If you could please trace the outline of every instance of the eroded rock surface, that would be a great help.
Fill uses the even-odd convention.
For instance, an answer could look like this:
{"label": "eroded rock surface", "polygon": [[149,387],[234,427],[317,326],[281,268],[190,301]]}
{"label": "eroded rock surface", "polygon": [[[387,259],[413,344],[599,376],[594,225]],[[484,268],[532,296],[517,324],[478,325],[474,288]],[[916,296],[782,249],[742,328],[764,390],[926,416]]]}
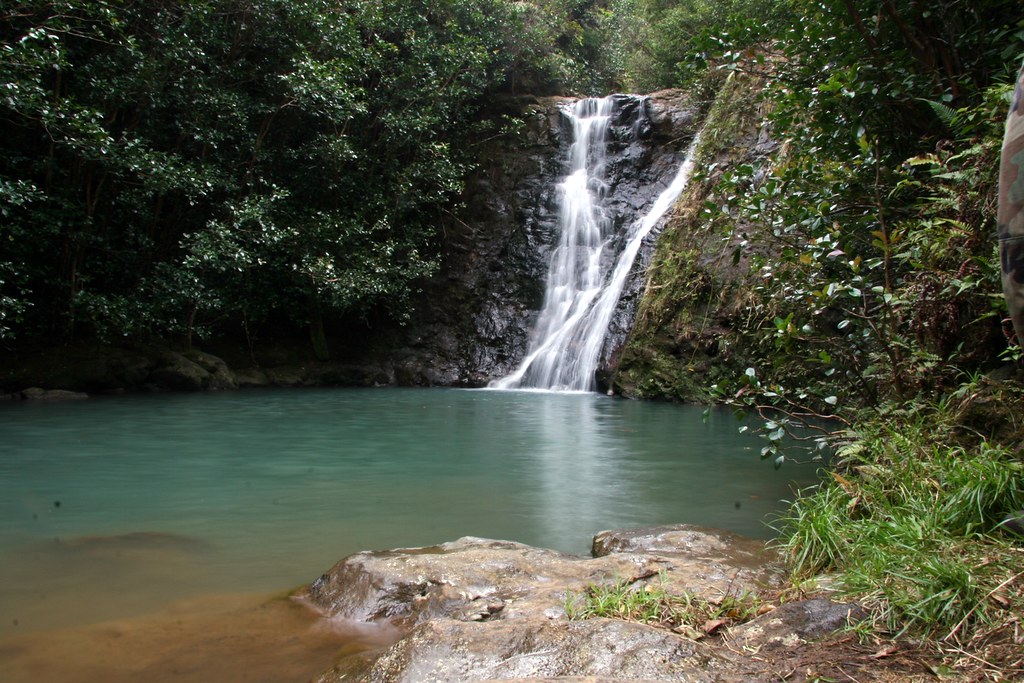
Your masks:
{"label": "eroded rock surface", "polygon": [[774,585],[780,578],[776,564],[777,556],[766,548],[764,542],[722,530],[705,528],[687,524],[599,532],[593,539],[592,552],[594,558],[626,553],[640,553],[658,556],[670,561],[673,571],[667,578],[678,588],[686,588],[685,584],[716,587],[720,590]]}
{"label": "eroded rock surface", "polygon": [[386,623],[402,629],[407,634],[378,657],[361,657],[343,661],[319,679],[321,683],[342,681],[397,682],[534,679],[582,676],[597,680],[728,681],[727,658],[710,646],[663,629],[614,620],[569,621],[565,607],[595,584],[658,585],[674,592],[689,592],[713,599],[774,583],[780,577],[762,543],[725,533],[684,525],[620,532],[602,532],[594,542],[602,556],[586,558],[511,542],[468,537],[434,547],[358,553],[341,561],[309,587],[305,596],[329,618],[344,621]]}
{"label": "eroded rock surface", "polygon": [[474,624],[447,619],[424,622],[376,661],[362,679],[368,683],[437,683],[455,681],[549,678],[563,676],[614,676],[615,680],[628,679],[704,683],[718,680],[715,671],[723,663],[708,647],[669,632],[640,624],[606,619],[570,622],[532,619]]}
{"label": "eroded rock surface", "polygon": [[822,596],[811,599],[786,603],[771,612],[751,621],[730,629],[729,638],[738,648],[757,648],[765,646],[794,648],[804,643],[821,638],[835,631],[863,620],[867,615],[865,610],[857,604],[836,602]]}
{"label": "eroded rock surface", "polygon": [[673,570],[662,558],[629,553],[589,559],[511,542],[467,537],[435,547],[358,553],[343,560],[311,585],[308,592],[309,599],[331,617],[359,621],[386,620],[397,626],[409,627],[428,619],[444,617],[466,621],[484,621],[492,619],[519,619],[527,617],[563,618],[566,592],[583,591],[588,584],[624,580],[645,580]]}

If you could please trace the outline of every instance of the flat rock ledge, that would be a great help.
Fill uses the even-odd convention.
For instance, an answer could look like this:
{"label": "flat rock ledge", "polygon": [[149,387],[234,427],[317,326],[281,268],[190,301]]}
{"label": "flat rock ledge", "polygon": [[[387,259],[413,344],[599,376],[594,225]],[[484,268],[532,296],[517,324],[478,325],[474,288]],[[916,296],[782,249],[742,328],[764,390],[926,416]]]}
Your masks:
{"label": "flat rock ledge", "polygon": [[50,402],[82,400],[89,398],[86,393],[59,389],[53,390],[36,387],[29,387],[19,392],[15,392],[10,394],[0,394],[0,400],[46,401]]}
{"label": "flat rock ledge", "polygon": [[674,593],[688,592],[708,599],[781,586],[782,574],[777,558],[762,542],[715,530],[685,524],[652,528],[602,532],[594,538],[594,557],[581,557],[512,542],[468,537],[433,547],[357,553],[339,562],[298,596],[339,624],[377,624],[397,634],[388,648],[345,656],[315,680],[319,683],[357,681],[369,683],[433,683],[471,681],[575,681],[580,682],[673,681],[700,683],[766,680],[744,666],[743,653],[763,647],[788,648],[846,625],[853,608],[821,599],[785,605],[735,629],[737,635],[697,641],[664,629],[613,619],[570,620],[565,609],[590,586],[628,582],[643,590],[645,585],[662,586]]}

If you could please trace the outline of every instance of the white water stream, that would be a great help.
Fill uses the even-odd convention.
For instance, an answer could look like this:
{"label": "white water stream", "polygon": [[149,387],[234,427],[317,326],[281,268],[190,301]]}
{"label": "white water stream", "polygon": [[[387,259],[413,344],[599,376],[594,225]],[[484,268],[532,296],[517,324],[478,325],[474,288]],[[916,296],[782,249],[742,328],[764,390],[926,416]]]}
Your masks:
{"label": "white water stream", "polygon": [[[612,113],[613,98],[579,100],[566,112],[573,124],[574,139],[569,154],[568,174],[560,186],[560,237],[550,262],[544,303],[534,330],[526,357],[514,373],[491,383],[492,388],[507,389],[530,388],[557,391],[594,391],[595,374],[610,321],[643,240],[660,220],[685,188],[693,171],[692,153],[700,136],[694,139],[674,180],[660,195],[646,215],[629,223],[624,241],[613,233],[603,205],[607,184],[604,177],[608,131]],[[625,246],[615,259],[604,256],[614,245],[625,242]]]}

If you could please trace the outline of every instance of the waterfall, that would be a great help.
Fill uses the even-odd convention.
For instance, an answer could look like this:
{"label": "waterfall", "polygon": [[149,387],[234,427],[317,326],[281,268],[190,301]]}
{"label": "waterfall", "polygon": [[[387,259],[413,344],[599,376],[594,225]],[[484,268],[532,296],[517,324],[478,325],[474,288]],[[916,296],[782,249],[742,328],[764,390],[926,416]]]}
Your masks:
{"label": "waterfall", "polygon": [[[559,240],[550,260],[544,303],[533,331],[527,355],[514,373],[491,383],[492,388],[506,389],[527,388],[561,391],[592,391],[595,387],[595,374],[610,321],[642,242],[684,189],[693,170],[692,153],[697,141],[692,143],[674,180],[661,194],[645,216],[629,222],[625,235],[610,234],[612,225],[603,206],[607,188],[605,177],[607,135],[612,115],[613,98],[579,100],[566,113],[572,123],[573,134],[566,177],[559,185]],[[618,244],[624,244],[622,251],[616,256],[610,252]]]}

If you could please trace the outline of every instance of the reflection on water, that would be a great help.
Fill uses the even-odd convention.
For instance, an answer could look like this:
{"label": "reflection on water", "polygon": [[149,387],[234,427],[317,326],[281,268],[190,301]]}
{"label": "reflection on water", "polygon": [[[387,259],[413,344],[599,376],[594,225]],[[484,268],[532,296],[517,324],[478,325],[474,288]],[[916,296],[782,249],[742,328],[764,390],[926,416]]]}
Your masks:
{"label": "reflection on water", "polygon": [[[577,553],[588,552],[591,535],[602,529],[685,521],[765,537],[764,519],[791,495],[791,478],[813,479],[813,470],[788,466],[777,472],[757,458],[757,442],[739,435],[729,413],[715,414],[706,425],[699,409],[612,399],[594,394],[443,390],[367,389],[236,392],[218,394],[123,397],[53,405],[16,404],[0,406],[0,637],[0,668],[11,655],[11,644],[35,631],[63,629],[158,612],[172,602],[204,596],[278,591],[310,581],[343,556],[359,550],[429,545],[468,535],[507,539]],[[72,640],[97,637],[99,626],[81,630]]]}

